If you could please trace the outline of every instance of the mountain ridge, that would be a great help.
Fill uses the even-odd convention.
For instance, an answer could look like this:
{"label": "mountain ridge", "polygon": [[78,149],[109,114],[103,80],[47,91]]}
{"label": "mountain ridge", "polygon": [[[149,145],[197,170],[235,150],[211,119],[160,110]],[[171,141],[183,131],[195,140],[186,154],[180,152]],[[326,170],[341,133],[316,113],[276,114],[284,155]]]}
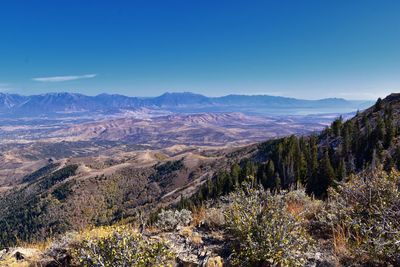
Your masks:
{"label": "mountain ridge", "polygon": [[233,108],[240,108],[242,112],[266,113],[267,114],[274,109],[315,109],[317,113],[319,109],[345,109],[354,111],[365,108],[371,104],[369,101],[352,101],[341,98],[327,98],[316,100],[309,100],[278,96],[264,95],[229,95],[218,97],[209,97],[199,94],[189,92],[175,93],[168,92],[156,97],[140,97],[128,96],[117,94],[101,94],[94,96],[90,96],[78,93],[58,92],[26,96],[17,94],[0,93],[0,116],[5,117],[10,117],[14,116],[18,117],[25,116],[30,117],[34,116],[53,115],[65,113],[71,114],[88,112],[117,113],[123,109],[132,110],[144,107],[158,109],[165,109],[183,113],[195,111],[216,111],[226,112]]}

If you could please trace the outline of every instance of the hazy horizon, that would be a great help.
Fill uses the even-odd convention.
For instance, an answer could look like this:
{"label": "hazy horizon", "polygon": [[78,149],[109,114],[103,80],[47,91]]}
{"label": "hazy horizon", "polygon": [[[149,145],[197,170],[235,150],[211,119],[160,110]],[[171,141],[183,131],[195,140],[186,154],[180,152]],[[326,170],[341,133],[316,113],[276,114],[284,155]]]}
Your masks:
{"label": "hazy horizon", "polygon": [[[272,97],[277,97],[302,100],[313,100],[336,99],[341,99],[349,101],[373,101],[377,99],[351,99],[343,97],[337,97],[315,98],[303,98],[290,96],[267,94],[262,94],[240,93],[234,93],[218,95],[209,95],[196,92],[188,91],[166,91],[160,94],[154,95],[132,95],[116,93],[110,93],[106,91],[100,92],[93,94],[88,94],[82,93],[75,91],[51,91],[35,94],[28,94],[13,92],[1,92],[0,90],[0,94],[14,94],[24,96],[44,95],[49,94],[76,94],[93,97],[101,95],[119,95],[129,97],[148,98],[152,98],[161,96],[165,94],[188,94],[199,95],[204,96],[210,98],[216,98],[230,96],[249,96]],[[396,92],[391,92],[394,93]]]}

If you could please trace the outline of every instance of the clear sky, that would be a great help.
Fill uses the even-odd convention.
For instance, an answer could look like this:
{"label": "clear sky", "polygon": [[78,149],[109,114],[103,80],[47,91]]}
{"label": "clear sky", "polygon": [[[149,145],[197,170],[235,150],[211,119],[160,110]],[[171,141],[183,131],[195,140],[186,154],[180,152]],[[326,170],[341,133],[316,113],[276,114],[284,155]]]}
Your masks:
{"label": "clear sky", "polygon": [[373,1],[365,0],[319,1],[305,0],[244,1],[194,0],[141,0],[133,1],[45,0],[35,1],[5,0],[0,2],[0,91],[14,93],[35,94],[53,91],[71,91],[92,95],[105,92],[137,96],[155,96],[167,91],[188,91],[214,96],[236,93],[247,94],[269,94],[311,99],[329,97],[342,97],[352,99],[373,99],[400,90],[400,1],[379,0]]}

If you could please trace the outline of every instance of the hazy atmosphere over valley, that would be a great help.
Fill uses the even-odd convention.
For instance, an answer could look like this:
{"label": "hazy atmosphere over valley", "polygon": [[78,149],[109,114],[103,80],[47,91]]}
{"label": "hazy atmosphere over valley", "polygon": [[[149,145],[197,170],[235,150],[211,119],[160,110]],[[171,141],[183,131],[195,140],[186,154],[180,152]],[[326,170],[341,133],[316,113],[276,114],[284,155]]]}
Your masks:
{"label": "hazy atmosphere over valley", "polygon": [[55,1],[5,0],[0,10],[0,266],[78,267],[187,266],[219,267],[224,266],[288,267],[295,266],[400,266],[400,3],[390,0],[312,1],[91,1]]}

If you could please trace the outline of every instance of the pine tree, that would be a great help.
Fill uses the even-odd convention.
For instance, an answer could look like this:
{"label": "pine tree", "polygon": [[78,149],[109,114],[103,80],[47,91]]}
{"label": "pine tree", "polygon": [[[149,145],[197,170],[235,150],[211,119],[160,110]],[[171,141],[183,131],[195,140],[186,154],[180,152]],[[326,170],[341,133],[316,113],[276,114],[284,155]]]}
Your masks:
{"label": "pine tree", "polygon": [[394,157],[388,156],[385,163],[385,171],[390,172],[395,166],[395,160],[392,158]]}
{"label": "pine tree", "polygon": [[352,122],[349,121],[349,122],[345,124],[343,131],[343,139],[342,152],[342,156],[347,156],[350,152],[351,154],[351,147],[352,141],[351,130],[353,127]]}
{"label": "pine tree", "polygon": [[384,122],[380,116],[378,116],[377,121],[377,125],[375,131],[375,137],[377,139],[373,141],[383,141],[385,136],[385,126]]}
{"label": "pine tree", "polygon": [[281,179],[278,172],[275,173],[274,182],[274,188],[279,192],[281,188]]}
{"label": "pine tree", "polygon": [[310,145],[308,141],[308,138],[307,140],[303,137],[301,137],[299,141],[301,154],[300,156],[300,160],[299,164],[301,181],[303,184],[306,184],[308,175],[308,171],[309,167],[308,164],[310,156]]}
{"label": "pine tree", "polygon": [[318,164],[318,149],[316,137],[314,137],[310,140],[311,158],[310,167],[311,175],[309,175],[315,177],[317,176]]}
{"label": "pine tree", "polygon": [[400,170],[400,146],[397,146],[395,150],[394,157],[395,165],[398,170]]}
{"label": "pine tree", "polygon": [[394,137],[395,137],[396,133],[396,128],[394,127],[393,118],[393,111],[391,106],[389,106],[385,111],[385,134],[384,146],[386,149],[390,147],[392,145]]}
{"label": "pine tree", "polygon": [[340,158],[342,159],[340,160],[337,172],[337,179],[338,181],[342,181],[346,176],[346,164],[344,158]]}
{"label": "pine tree", "polygon": [[332,185],[335,178],[335,173],[333,168],[331,164],[331,162],[328,151],[325,151],[318,168],[318,183],[315,188],[314,194],[318,197],[325,197],[327,192],[328,187]]}
{"label": "pine tree", "polygon": [[269,160],[266,167],[266,175],[267,179],[265,184],[262,185],[266,188],[273,189],[275,185],[275,166],[273,161],[271,160]]}
{"label": "pine tree", "polygon": [[266,173],[266,165],[264,164],[259,164],[257,169],[257,173],[256,177],[257,179],[257,183],[263,185],[265,187],[266,182],[267,178]]}
{"label": "pine tree", "polygon": [[383,100],[380,98],[379,97],[374,106],[374,111],[376,112],[382,109],[383,107]]}
{"label": "pine tree", "polygon": [[380,165],[380,162],[377,151],[378,150],[374,149],[372,154],[371,165],[371,169],[374,170]]}
{"label": "pine tree", "polygon": [[231,172],[230,174],[232,178],[232,180],[235,186],[238,186],[239,185],[239,181],[241,170],[240,166],[236,163],[234,164],[233,164],[231,168]]}
{"label": "pine tree", "polygon": [[240,182],[241,182],[245,181],[249,179],[253,179],[254,178],[256,173],[256,169],[254,163],[252,162],[248,159],[246,159],[243,167],[241,171],[240,178],[241,178]]}
{"label": "pine tree", "polygon": [[310,153],[308,173],[308,177],[307,181],[306,188],[307,193],[311,194],[315,194],[315,193],[318,189],[317,190],[318,184],[318,152],[317,139],[315,136],[311,136],[309,142],[310,149]]}
{"label": "pine tree", "polygon": [[341,135],[341,130],[343,123],[343,119],[341,115],[338,119],[334,120],[334,123],[333,121],[331,128],[332,126],[332,131],[335,137],[337,137]]}

